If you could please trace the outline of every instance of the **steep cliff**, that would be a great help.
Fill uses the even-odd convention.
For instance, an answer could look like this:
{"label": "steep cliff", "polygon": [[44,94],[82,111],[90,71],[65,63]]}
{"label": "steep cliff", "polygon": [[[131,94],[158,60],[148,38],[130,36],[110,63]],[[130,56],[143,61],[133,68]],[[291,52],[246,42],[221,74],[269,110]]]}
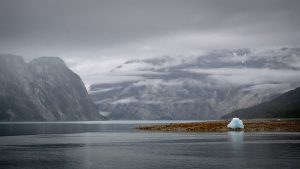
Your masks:
{"label": "steep cliff", "polygon": [[35,59],[29,63],[25,63],[22,57],[13,55],[0,55],[0,121],[19,121],[52,120],[98,120],[103,118],[98,112],[96,106],[91,102],[83,83],[78,75],[72,72],[60,58],[52,57],[43,57]]}

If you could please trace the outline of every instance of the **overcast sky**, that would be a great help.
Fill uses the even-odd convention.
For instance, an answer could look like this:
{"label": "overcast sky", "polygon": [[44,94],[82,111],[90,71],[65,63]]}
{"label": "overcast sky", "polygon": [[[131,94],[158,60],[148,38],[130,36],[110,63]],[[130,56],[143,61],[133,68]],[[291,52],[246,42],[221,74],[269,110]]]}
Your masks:
{"label": "overcast sky", "polygon": [[300,0],[294,0],[17,0],[16,0],[0,0],[0,53],[9,53],[23,56],[27,60],[41,56],[57,56],[62,58],[80,75],[85,76],[90,73],[88,68],[98,68],[100,72],[107,70],[125,60],[132,58],[141,58],[165,55],[196,55],[204,49],[251,47],[265,47],[284,46],[299,47],[300,41]]}

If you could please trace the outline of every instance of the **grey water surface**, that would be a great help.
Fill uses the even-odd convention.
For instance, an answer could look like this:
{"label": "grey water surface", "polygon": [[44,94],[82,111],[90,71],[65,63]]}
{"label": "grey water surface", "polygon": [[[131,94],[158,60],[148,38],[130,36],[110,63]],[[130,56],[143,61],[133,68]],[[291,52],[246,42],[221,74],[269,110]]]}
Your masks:
{"label": "grey water surface", "polygon": [[185,122],[183,121],[103,121],[97,122],[93,121],[91,122],[4,122],[0,123],[0,168],[8,169],[29,168],[53,168],[57,169],[68,168],[75,169],[88,168],[111,169],[157,169],[161,168],[174,169],[222,169],[261,168],[265,169],[288,168],[299,168],[300,164],[300,133],[287,133],[281,132],[259,133],[234,132],[213,133],[155,132],[140,131],[133,128],[142,125],[161,123],[166,123]]}

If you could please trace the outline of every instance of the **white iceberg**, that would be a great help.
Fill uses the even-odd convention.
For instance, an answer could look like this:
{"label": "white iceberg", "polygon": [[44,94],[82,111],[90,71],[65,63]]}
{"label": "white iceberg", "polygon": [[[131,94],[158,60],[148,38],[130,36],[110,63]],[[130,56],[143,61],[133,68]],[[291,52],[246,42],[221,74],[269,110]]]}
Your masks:
{"label": "white iceberg", "polygon": [[233,118],[229,124],[227,126],[228,128],[235,129],[243,129],[244,127],[242,120],[241,120],[238,118]]}

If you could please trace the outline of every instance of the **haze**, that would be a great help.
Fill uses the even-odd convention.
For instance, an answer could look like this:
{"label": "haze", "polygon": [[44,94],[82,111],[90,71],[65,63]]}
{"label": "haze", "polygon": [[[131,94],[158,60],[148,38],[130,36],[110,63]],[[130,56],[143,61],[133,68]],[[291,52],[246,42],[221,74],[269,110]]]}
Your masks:
{"label": "haze", "polygon": [[70,67],[81,76],[86,84],[95,83],[89,79],[97,75],[105,74],[115,67],[127,60],[164,56],[189,56],[200,55],[211,49],[245,48],[299,47],[300,41],[300,0],[294,0],[213,0],[147,0],[106,0],[53,0],[49,1],[41,0],[0,0],[0,53],[10,53],[23,56],[27,60],[41,56],[57,56],[63,58]]}

